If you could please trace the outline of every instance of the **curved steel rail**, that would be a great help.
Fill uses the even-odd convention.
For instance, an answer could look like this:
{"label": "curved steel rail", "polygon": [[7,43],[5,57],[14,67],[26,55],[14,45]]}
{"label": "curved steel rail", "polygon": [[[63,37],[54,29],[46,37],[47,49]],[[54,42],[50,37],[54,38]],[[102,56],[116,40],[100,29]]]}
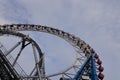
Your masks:
{"label": "curved steel rail", "polygon": [[[0,30],[0,35],[10,35],[22,38],[28,42],[32,43],[36,48],[38,52],[39,56],[40,59],[38,60],[40,60],[39,63],[35,63],[38,64],[40,69],[42,68],[43,62],[43,54],[38,44],[31,38],[21,33],[17,32],[10,31],[6,30]],[[33,78],[29,76],[24,74],[23,77],[21,74],[20,76],[24,78]],[[41,75],[45,75],[45,73],[41,73]],[[37,71],[35,75],[37,74],[38,75]],[[4,55],[8,56],[5,54],[4,54]],[[20,68],[22,69],[21,66]],[[18,65],[19,65],[19,64],[18,63]],[[18,74],[19,74],[19,73],[18,72]]]}
{"label": "curved steel rail", "polygon": [[43,32],[55,35],[62,38],[67,41],[73,46],[80,49],[81,51],[82,49],[83,54],[84,52],[86,56],[90,55],[90,54],[92,50],[92,48],[82,40],[79,38],[73,35],[68,33],[61,30],[60,30],[53,28],[45,26],[40,25],[26,24],[10,24],[12,25],[7,24],[5,25],[0,25],[0,29],[2,30],[17,31],[36,31]]}
{"label": "curved steel rail", "polygon": [[40,54],[40,59],[42,55],[43,55],[41,50],[38,44],[31,38],[21,33],[12,31],[5,30],[1,30],[0,28],[0,35],[6,35],[4,34],[11,35],[23,38],[27,41],[29,42],[33,42],[35,46]]}

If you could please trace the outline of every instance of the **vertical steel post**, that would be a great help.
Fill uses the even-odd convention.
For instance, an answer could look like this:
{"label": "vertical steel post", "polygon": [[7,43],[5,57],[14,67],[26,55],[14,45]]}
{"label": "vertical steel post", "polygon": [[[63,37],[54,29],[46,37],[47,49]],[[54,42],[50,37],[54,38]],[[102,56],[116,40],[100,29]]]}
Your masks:
{"label": "vertical steel post", "polygon": [[73,79],[74,80],[79,80],[79,77],[80,79],[84,71],[85,66],[91,61],[90,65],[91,63],[91,77],[90,75],[91,79],[92,80],[99,80],[97,76],[96,69],[95,61],[94,57],[94,53],[91,53],[90,57],[88,58],[87,59],[82,66]]}
{"label": "vertical steel post", "polygon": [[41,75],[41,73],[39,67],[38,61],[35,49],[34,43],[32,43],[33,51],[34,56],[35,60],[35,62],[38,74],[39,80],[42,80]]}
{"label": "vertical steel post", "polygon": [[91,58],[91,80],[99,80],[97,76],[96,69],[95,61],[94,57],[94,53],[92,53]]}
{"label": "vertical steel post", "polygon": [[86,60],[79,70],[74,77],[73,80],[79,80],[80,77],[81,79],[82,74],[84,71],[84,69],[88,62],[90,61],[91,55],[90,56],[90,57],[86,59]]}

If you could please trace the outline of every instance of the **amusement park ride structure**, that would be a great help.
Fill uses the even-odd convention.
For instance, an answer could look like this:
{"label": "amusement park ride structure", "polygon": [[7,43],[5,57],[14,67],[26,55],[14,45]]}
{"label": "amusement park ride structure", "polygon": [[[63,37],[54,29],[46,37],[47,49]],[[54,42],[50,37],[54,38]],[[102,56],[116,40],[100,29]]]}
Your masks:
{"label": "amusement park ride structure", "polygon": [[[21,40],[14,45],[8,50],[4,47],[2,43],[0,43],[0,80],[52,80],[52,78],[59,75],[59,80],[103,80],[104,76],[102,73],[104,69],[102,66],[102,62],[99,57],[97,53],[95,52],[93,48],[92,48],[82,40],[79,38],[75,36],[64,31],[49,27],[40,25],[28,24],[8,24],[4,25],[0,25],[0,36],[2,36],[7,35],[7,36],[11,35],[17,37],[19,37]],[[44,32],[50,34],[55,35],[63,39],[72,45],[75,50],[77,54],[76,58],[73,64],[66,69],[57,73],[46,75],[45,65],[44,56],[38,44],[31,38],[20,32],[22,31],[31,31]],[[25,47],[29,45],[31,45],[33,52],[35,64],[33,70],[29,73],[31,74],[27,74],[19,64],[17,61],[21,56],[21,54]],[[14,58],[12,57],[11,52],[13,52],[19,45],[20,47],[20,49],[16,57]]]}

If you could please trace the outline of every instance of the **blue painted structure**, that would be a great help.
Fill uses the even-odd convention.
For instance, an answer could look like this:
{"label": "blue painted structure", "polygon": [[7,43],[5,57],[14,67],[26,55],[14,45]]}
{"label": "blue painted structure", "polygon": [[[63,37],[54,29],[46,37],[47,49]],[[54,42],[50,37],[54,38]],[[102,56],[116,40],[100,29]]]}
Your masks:
{"label": "blue painted structure", "polygon": [[90,56],[91,60],[91,80],[99,80],[96,72],[96,67],[95,63],[94,54],[91,54],[91,58]]}
{"label": "blue painted structure", "polygon": [[94,53],[91,53],[90,57],[89,55],[89,59],[88,57],[82,66],[76,74],[73,79],[73,80],[77,80],[81,79],[87,65],[90,64],[91,65],[90,68],[90,72],[89,76],[91,80],[99,80],[97,76],[96,70],[96,66],[95,62]]}

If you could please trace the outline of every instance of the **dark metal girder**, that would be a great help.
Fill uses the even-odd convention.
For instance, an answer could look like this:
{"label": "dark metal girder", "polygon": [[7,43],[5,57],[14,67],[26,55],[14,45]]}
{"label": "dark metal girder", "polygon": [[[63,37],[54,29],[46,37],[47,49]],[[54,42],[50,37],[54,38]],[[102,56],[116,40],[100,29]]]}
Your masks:
{"label": "dark metal girder", "polygon": [[3,80],[19,80],[19,75],[16,71],[12,66],[5,56],[0,49],[0,78]]}

